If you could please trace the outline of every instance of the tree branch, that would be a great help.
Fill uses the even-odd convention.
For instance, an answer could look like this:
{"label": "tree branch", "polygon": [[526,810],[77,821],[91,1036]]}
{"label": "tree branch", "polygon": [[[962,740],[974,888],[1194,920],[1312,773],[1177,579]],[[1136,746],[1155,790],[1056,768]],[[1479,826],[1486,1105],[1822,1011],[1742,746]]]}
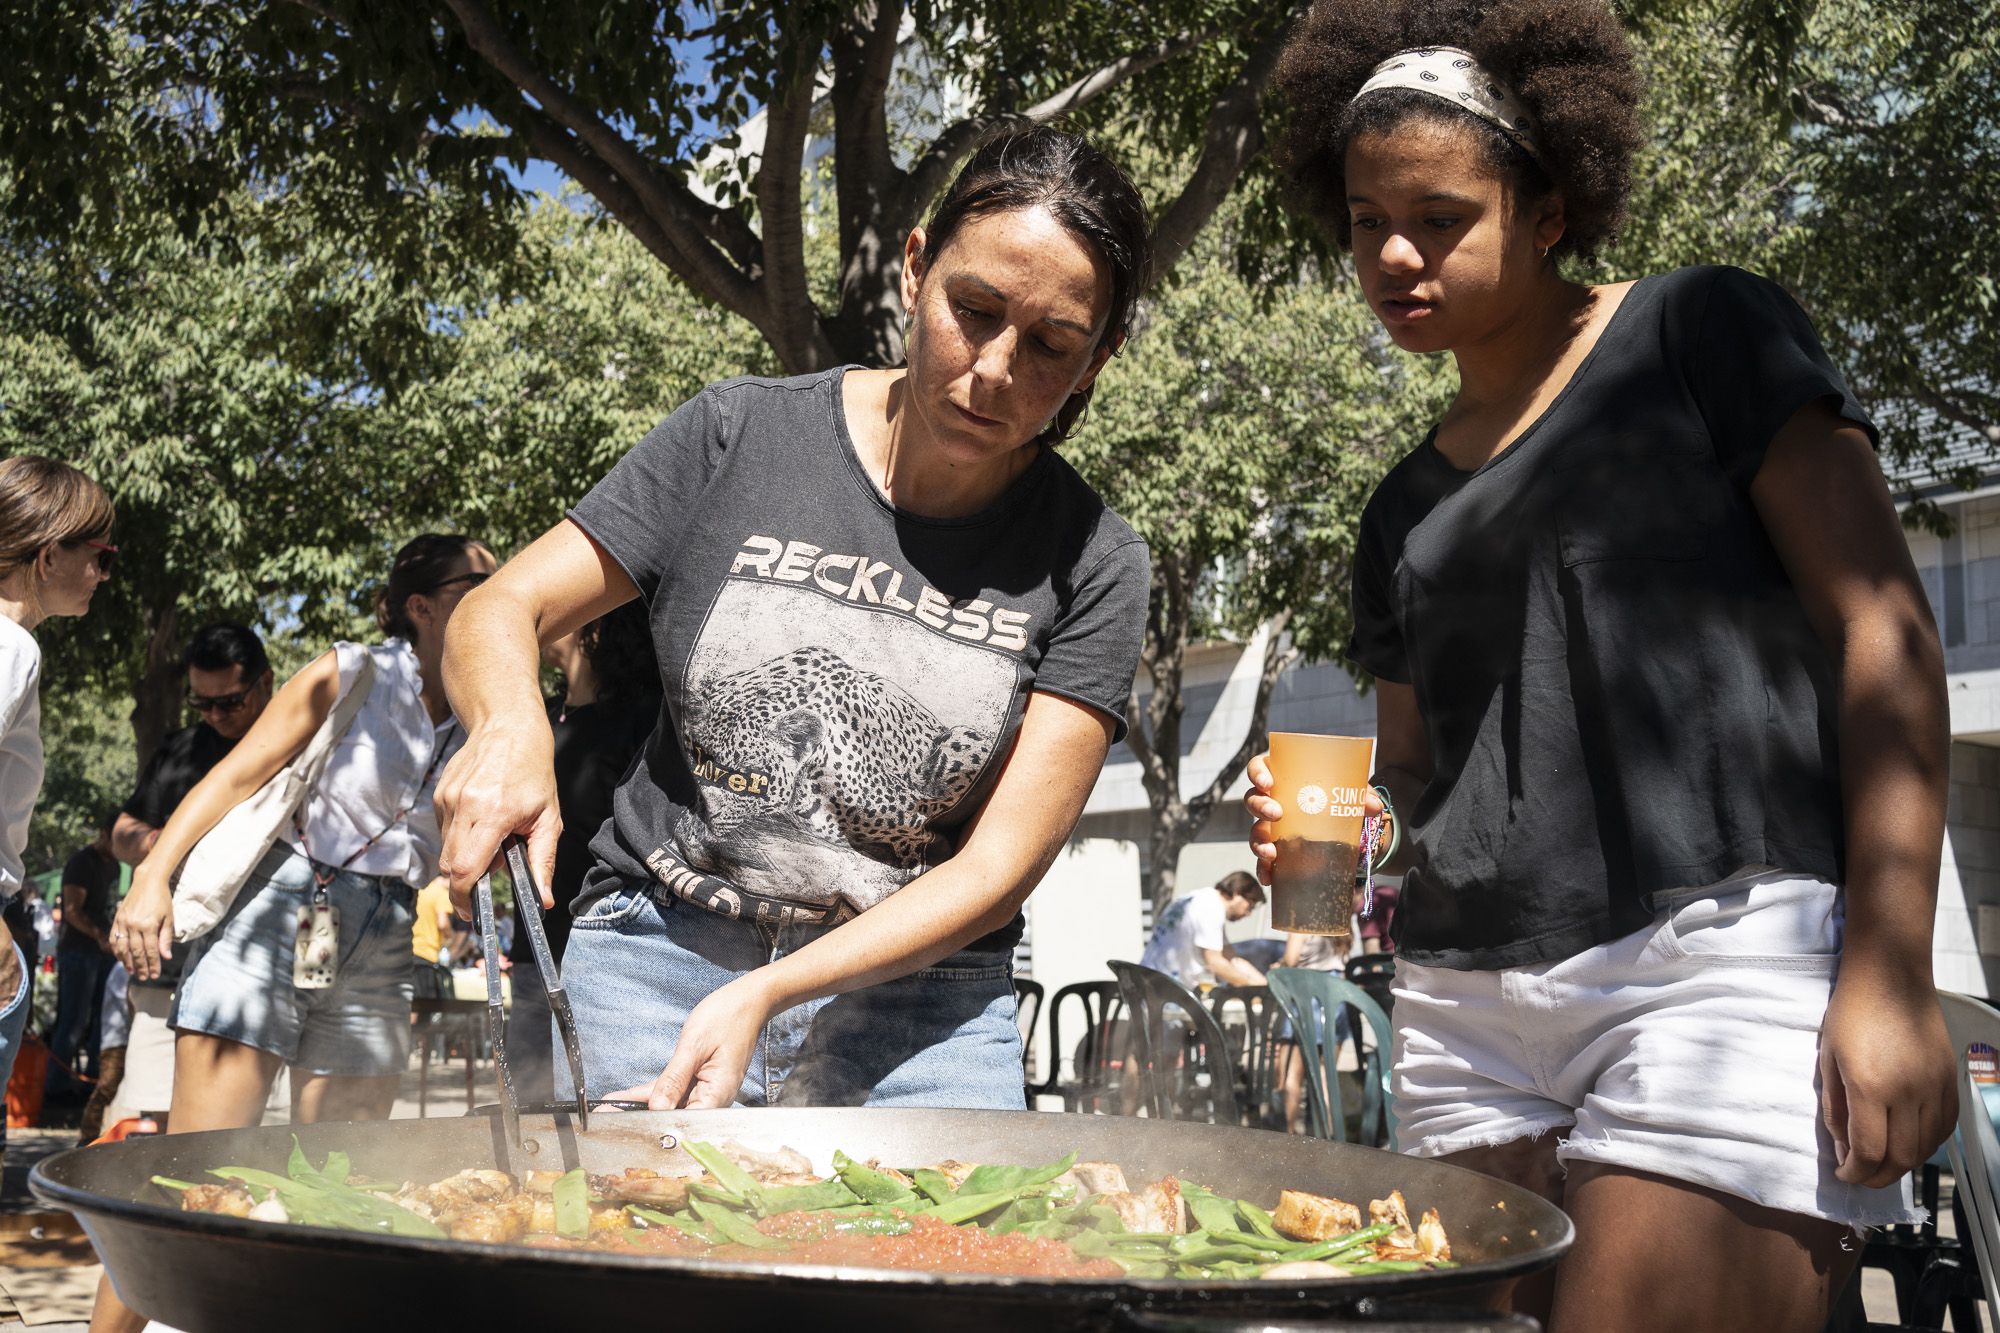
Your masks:
{"label": "tree branch", "polygon": [[1112,89],[1208,39],[1209,33],[1191,33],[1136,51],[1084,75],[1054,95],[1020,112],[975,114],[947,127],[908,171],[897,193],[894,230],[903,232],[944,185],[961,158],[989,133],[1000,126],[1041,124],[1084,107]]}
{"label": "tree branch", "polygon": [[801,38],[790,53],[793,68],[780,71],[765,109],[765,140],[754,185],[763,233],[766,281],[764,285],[769,327],[779,330],[772,342],[782,364],[792,373],[802,373],[834,363],[838,359],[820,330],[816,310],[812,302],[805,265],[802,190],[803,161],[814,96],[820,41],[817,33]]}
{"label": "tree branch", "polygon": [[1152,279],[1156,283],[1174,268],[1233,188],[1247,165],[1263,147],[1260,103],[1293,24],[1289,15],[1250,52],[1237,76],[1219,92],[1211,107],[1197,164],[1177,197],[1161,214],[1154,230]]}
{"label": "tree branch", "polygon": [[[757,323],[758,285],[752,276],[738,269],[710,242],[702,214],[715,212],[681,181],[661,173],[635,146],[535,67],[505,35],[480,0],[444,0],[462,26],[473,52],[515,86],[529,123],[509,122],[538,142],[549,137],[532,131],[544,119],[559,130],[563,140],[583,147],[601,165],[589,178],[601,182],[608,173],[622,182],[628,201],[655,221],[654,234],[681,257],[668,266],[693,289]],[[565,161],[542,151],[542,155],[568,170]],[[599,191],[581,175],[578,180],[596,196]],[[648,247],[665,261],[668,257],[649,240]],[[579,156],[573,147],[566,158]]]}
{"label": "tree branch", "polygon": [[862,6],[854,24],[838,30],[831,38],[835,150],[835,178],[842,255],[854,255],[863,232],[880,216],[885,194],[900,174],[892,159],[887,118],[887,97],[904,9],[903,0],[876,0]]}
{"label": "tree branch", "polygon": [[1954,397],[1923,382],[1912,380],[1910,390],[1914,397],[1942,418],[1982,436],[1990,447],[2000,448],[2000,421],[1975,411]]}

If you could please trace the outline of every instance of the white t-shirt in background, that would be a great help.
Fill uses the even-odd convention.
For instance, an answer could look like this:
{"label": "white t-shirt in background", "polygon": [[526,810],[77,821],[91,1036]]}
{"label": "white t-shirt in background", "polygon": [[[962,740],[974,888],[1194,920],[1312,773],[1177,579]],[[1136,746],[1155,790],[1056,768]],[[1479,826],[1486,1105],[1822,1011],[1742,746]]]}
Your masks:
{"label": "white t-shirt in background", "polygon": [[1189,989],[1216,980],[1203,955],[1203,950],[1222,950],[1226,942],[1227,900],[1210,886],[1174,900],[1160,915],[1141,961],[1143,965],[1173,976]]}
{"label": "white t-shirt in background", "polygon": [[41,654],[36,638],[11,618],[0,616],[0,902],[13,898],[23,887],[29,825],[43,781],[44,763],[38,694]]}

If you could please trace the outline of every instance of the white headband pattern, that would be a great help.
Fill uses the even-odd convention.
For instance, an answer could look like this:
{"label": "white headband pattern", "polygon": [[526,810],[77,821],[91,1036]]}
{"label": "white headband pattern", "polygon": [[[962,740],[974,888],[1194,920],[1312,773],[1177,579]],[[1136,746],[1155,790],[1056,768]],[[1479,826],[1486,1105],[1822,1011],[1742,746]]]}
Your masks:
{"label": "white headband pattern", "polygon": [[1451,102],[1491,123],[1538,161],[1541,153],[1534,136],[1532,121],[1519,99],[1507,85],[1480,64],[1469,52],[1451,46],[1402,50],[1376,66],[1354,99],[1385,89],[1412,89]]}

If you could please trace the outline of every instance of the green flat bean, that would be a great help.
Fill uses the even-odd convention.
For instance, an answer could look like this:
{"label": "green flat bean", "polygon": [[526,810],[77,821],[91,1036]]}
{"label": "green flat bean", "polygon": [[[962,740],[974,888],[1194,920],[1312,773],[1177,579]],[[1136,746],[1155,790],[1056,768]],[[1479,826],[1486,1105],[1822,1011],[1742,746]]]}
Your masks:
{"label": "green flat bean", "polygon": [[912,1202],[918,1197],[913,1190],[894,1177],[876,1169],[854,1161],[844,1153],[836,1151],[833,1160],[836,1173],[841,1181],[859,1198],[873,1204],[891,1205]]}
{"label": "green flat bean", "polygon": [[571,1239],[586,1239],[590,1230],[589,1195],[586,1174],[582,1169],[574,1169],[565,1173],[554,1182],[551,1191],[557,1234]]}
{"label": "green flat bean", "polygon": [[911,1174],[917,1189],[927,1196],[935,1203],[942,1204],[950,1201],[957,1192],[946,1177],[942,1173],[930,1168],[920,1168]]}
{"label": "green flat bean", "polygon": [[808,1212],[836,1208],[861,1202],[858,1195],[837,1178],[806,1186],[768,1186],[760,1188],[750,1197],[754,1208],[762,1217],[789,1212]]}
{"label": "green flat bean", "polygon": [[961,1194],[921,1211],[954,1225],[970,1221],[984,1214],[1003,1207],[1014,1201],[1016,1194],[1011,1190],[974,1195]]}
{"label": "green flat bean", "polygon": [[1023,1190],[1049,1183],[1072,1168],[1077,1160],[1077,1154],[1073,1152],[1057,1162],[1036,1167],[982,1165],[974,1168],[960,1185],[958,1192],[968,1194]]}
{"label": "green flat bean", "polygon": [[761,1187],[750,1173],[732,1160],[717,1147],[704,1142],[690,1140],[683,1144],[688,1153],[724,1188],[746,1202],[754,1197]]}
{"label": "green flat bean", "polygon": [[719,1205],[702,1200],[695,1200],[692,1206],[697,1215],[712,1226],[725,1242],[760,1249],[784,1248],[785,1242],[762,1234],[746,1217]]}
{"label": "green flat bean", "polygon": [[1286,1239],[1275,1227],[1272,1214],[1248,1201],[1239,1201],[1237,1210],[1253,1231],[1270,1239],[1282,1241]]}

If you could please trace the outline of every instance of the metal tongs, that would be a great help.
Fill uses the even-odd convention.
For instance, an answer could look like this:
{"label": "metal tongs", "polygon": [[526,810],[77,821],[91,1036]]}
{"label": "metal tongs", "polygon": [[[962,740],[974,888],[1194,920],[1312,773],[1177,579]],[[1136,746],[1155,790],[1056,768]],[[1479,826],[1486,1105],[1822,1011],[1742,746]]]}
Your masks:
{"label": "metal tongs", "polygon": [[[578,1130],[588,1130],[589,1102],[585,1086],[583,1058],[572,1010],[547,938],[543,921],[540,888],[529,867],[525,842],[519,835],[508,835],[503,848],[514,887],[515,910],[521,928],[526,930],[535,962],[545,980],[548,1003],[556,1022],[572,1076]],[[481,876],[475,887],[473,898],[474,916],[487,962],[487,1027],[498,1073],[501,1113],[508,1142],[521,1147],[520,1107],[506,1053],[506,1014],[499,961],[500,955],[490,876]]]}

